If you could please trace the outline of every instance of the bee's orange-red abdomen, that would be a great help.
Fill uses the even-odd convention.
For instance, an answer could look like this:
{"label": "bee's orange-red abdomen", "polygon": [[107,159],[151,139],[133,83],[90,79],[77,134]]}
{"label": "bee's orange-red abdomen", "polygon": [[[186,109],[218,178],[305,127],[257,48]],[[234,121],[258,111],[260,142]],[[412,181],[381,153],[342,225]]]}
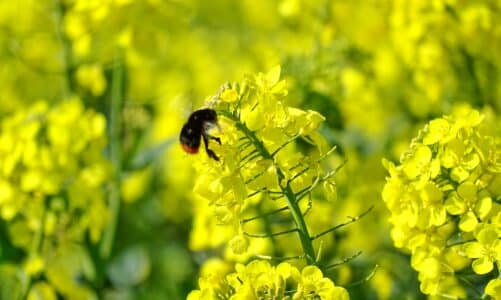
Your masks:
{"label": "bee's orange-red abdomen", "polygon": [[188,153],[193,154],[197,153],[199,149],[198,147],[189,147],[189,146],[185,144],[181,144],[182,147],[184,151]]}

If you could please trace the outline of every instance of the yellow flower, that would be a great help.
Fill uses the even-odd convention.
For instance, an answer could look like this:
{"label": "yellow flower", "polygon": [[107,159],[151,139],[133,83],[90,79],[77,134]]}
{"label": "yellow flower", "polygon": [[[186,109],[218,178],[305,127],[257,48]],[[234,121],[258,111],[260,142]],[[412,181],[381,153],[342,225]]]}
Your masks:
{"label": "yellow flower", "polygon": [[349,298],[348,292],[343,288],[335,286],[333,282],[329,279],[323,276],[322,272],[315,266],[306,266],[302,271],[299,280],[297,291],[294,295],[292,299],[304,299],[308,297],[318,297],[323,300],[348,300]]}
{"label": "yellow flower", "polygon": [[440,165],[437,159],[432,159],[432,152],[430,148],[423,145],[419,145],[407,159],[405,159],[402,165],[404,173],[406,174],[408,178],[412,180],[418,177],[425,179],[431,178],[431,179],[435,178],[438,174],[440,170]]}
{"label": "yellow flower", "polygon": [[285,87],[285,80],[280,80],[281,70],[280,64],[269,70],[267,74],[260,73],[255,76],[255,83],[259,91],[266,95],[267,94],[282,96],[287,95],[287,91]]}
{"label": "yellow flower", "polygon": [[121,188],[121,194],[125,202],[133,202],[139,199],[143,194],[148,187],[148,183],[150,179],[151,175],[151,170],[147,169],[137,171],[133,173],[126,177],[122,183]]}
{"label": "yellow flower", "polygon": [[238,264],[235,266],[236,272],[223,276],[217,276],[215,273],[208,277],[202,277],[199,281],[200,290],[191,291],[188,299],[214,299],[215,295],[223,296],[229,299],[290,299],[285,296],[288,288],[294,289],[299,277],[299,271],[294,267],[286,263],[282,263],[275,267],[271,266],[268,261],[254,260],[246,265]]}
{"label": "yellow flower", "polygon": [[76,72],[76,77],[79,84],[84,88],[90,91],[93,96],[98,96],[102,95],[106,88],[107,84],[101,66],[97,65],[83,65],[78,68]]}
{"label": "yellow flower", "polygon": [[55,291],[49,284],[42,282],[36,282],[31,288],[28,295],[27,300],[37,300],[41,299],[46,300],[56,300],[57,296]]}
{"label": "yellow flower", "polygon": [[493,300],[497,300],[501,299],[501,280],[500,278],[496,278],[489,281],[485,288],[485,294],[486,294],[492,297]]}
{"label": "yellow flower", "polygon": [[493,264],[501,262],[501,240],[496,230],[488,225],[480,230],[475,234],[477,241],[468,243],[464,246],[467,257],[474,259],[472,266],[476,274],[485,274],[489,272],[493,269]]}
{"label": "yellow flower", "polygon": [[452,135],[450,133],[450,126],[449,122],[442,118],[438,118],[431,121],[425,129],[425,134],[423,138],[423,144],[428,145],[438,143],[447,143]]}
{"label": "yellow flower", "polygon": [[448,143],[443,151],[439,155],[442,166],[451,169],[451,178],[457,182],[461,182],[467,179],[471,171],[475,169],[480,163],[480,159],[479,154],[475,152],[474,148],[463,141],[457,139],[453,139]]}
{"label": "yellow flower", "polygon": [[239,99],[239,95],[237,91],[233,89],[227,89],[223,91],[219,97],[222,101],[229,102],[234,102],[238,100]]}
{"label": "yellow flower", "polygon": [[457,192],[451,192],[445,204],[448,212],[454,215],[461,215],[460,223],[459,225],[460,229],[466,232],[470,232],[474,230],[479,221],[484,220],[491,210],[492,205],[492,201],[490,197],[482,197],[481,195],[477,195],[477,186],[470,182],[464,182],[457,188]]}
{"label": "yellow flower", "polygon": [[242,235],[237,235],[229,241],[229,246],[233,253],[238,254],[242,254],[247,251],[247,250],[249,246],[249,239],[246,237]]}
{"label": "yellow flower", "polygon": [[39,273],[44,269],[45,263],[44,259],[43,258],[39,256],[34,256],[36,257],[30,257],[26,262],[24,267],[27,274],[31,276]]}

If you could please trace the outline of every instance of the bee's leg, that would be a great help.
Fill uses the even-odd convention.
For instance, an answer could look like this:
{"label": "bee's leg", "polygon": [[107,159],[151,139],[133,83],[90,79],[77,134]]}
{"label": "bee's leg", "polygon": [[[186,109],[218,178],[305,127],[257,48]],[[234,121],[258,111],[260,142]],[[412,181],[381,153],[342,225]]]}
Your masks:
{"label": "bee's leg", "polygon": [[210,129],[214,127],[215,125],[220,130],[219,124],[216,122],[205,122],[203,126],[202,134],[206,136],[207,139],[211,139],[216,141],[217,143],[221,145],[221,141],[220,138],[213,136],[209,134]]}
{"label": "bee's leg", "polygon": [[[208,147],[209,138],[213,138],[209,136],[204,134],[205,135],[202,135],[204,141],[205,149],[208,155],[208,156],[217,161],[219,161],[219,159],[217,155]],[[219,141],[219,138],[218,139]]]}
{"label": "bee's leg", "polygon": [[211,136],[212,135],[207,135],[209,139],[215,140],[217,143],[221,145],[221,141],[219,137]]}

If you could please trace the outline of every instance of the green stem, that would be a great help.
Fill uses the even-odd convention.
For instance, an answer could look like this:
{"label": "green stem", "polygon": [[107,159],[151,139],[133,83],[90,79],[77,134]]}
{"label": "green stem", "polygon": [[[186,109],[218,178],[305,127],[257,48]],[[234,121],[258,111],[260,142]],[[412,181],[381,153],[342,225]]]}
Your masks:
{"label": "green stem", "polygon": [[468,53],[465,48],[460,48],[460,52],[463,56],[463,58],[466,68],[467,73],[470,78],[471,86],[471,91],[473,95],[473,101],[475,105],[481,106],[484,102],[481,86],[475,68],[475,62],[474,57]]}
{"label": "green stem", "polygon": [[71,43],[68,38],[63,31],[63,20],[66,9],[64,5],[63,0],[55,0],[56,14],[55,12],[56,24],[56,34],[62,47],[62,56],[63,80],[62,89],[64,97],[69,97],[74,88],[73,84],[71,63],[72,59],[71,47]]}
{"label": "green stem", "polygon": [[478,298],[480,298],[482,297],[482,293],[478,290],[478,287],[464,276],[460,275],[461,274],[456,274],[456,277],[461,281],[471,288],[471,290],[475,293]]}
{"label": "green stem", "polygon": [[115,59],[116,61],[113,68],[111,87],[111,95],[109,137],[110,135],[109,154],[113,169],[113,175],[109,196],[109,208],[111,213],[109,222],[104,234],[100,250],[101,257],[108,258],[111,252],[117,225],[120,207],[120,184],[122,155],[121,148],[121,133],[122,121],[121,116],[123,97],[123,84],[124,80],[123,67],[119,59]]}
{"label": "green stem", "polygon": [[[292,216],[298,228],[298,232],[305,256],[308,264],[315,264],[315,254],[313,246],[312,241],[302,214],[297,202],[295,196],[289,183],[287,183],[284,192],[286,196],[288,206],[289,206]],[[277,173],[280,179],[284,178],[282,171],[277,167]]]}
{"label": "green stem", "polygon": [[[280,187],[285,196],[287,203],[293,219],[296,225],[297,230],[307,263],[311,265],[315,263],[315,253],[311,237],[296,198],[296,196],[291,187],[289,180],[284,187],[281,183]],[[248,128],[234,115],[226,112],[222,112],[223,115],[234,121],[238,129],[244,133],[254,145],[257,150],[263,158],[273,160],[273,157],[260,140],[256,137],[255,133]],[[282,170],[277,165],[276,171],[279,182],[282,182],[285,176]]]}
{"label": "green stem", "polygon": [[[43,243],[45,235],[44,233],[45,229],[46,218],[47,212],[46,204],[45,201],[42,207],[42,211],[40,219],[40,227],[38,231],[37,231],[33,240],[32,248],[30,252],[30,257],[35,257],[41,254],[42,250]],[[23,299],[26,299],[33,283],[33,277],[29,276],[26,283],[24,287],[23,294],[24,295]]]}

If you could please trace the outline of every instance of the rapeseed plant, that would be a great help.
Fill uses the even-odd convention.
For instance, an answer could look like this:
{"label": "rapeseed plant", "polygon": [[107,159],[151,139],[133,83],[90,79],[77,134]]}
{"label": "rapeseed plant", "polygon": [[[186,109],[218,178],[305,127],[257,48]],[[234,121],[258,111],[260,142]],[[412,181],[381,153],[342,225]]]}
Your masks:
{"label": "rapeseed plant", "polygon": [[412,267],[418,271],[421,284],[421,291],[426,294],[448,297],[477,297],[479,292],[465,284],[464,271],[471,267],[474,273],[479,275],[490,274],[482,279],[482,286],[495,286],[495,273],[490,273],[495,266],[499,268],[501,256],[499,217],[501,212],[499,182],[501,175],[501,142],[495,116],[487,110],[484,114],[467,106],[457,106],[452,114],[430,121],[412,142],[408,151],[403,154],[398,165],[385,160],[384,163],[390,175],[382,192],[383,198],[391,213],[390,221],[393,226],[391,235],[396,246],[410,253]]}
{"label": "rapeseed plant", "polygon": [[[13,245],[23,250],[23,267],[20,271],[26,278],[21,285],[24,295],[41,293],[55,297],[56,291],[67,296],[89,297],[94,294],[91,290],[73,280],[78,277],[92,279],[95,272],[87,251],[82,245],[86,240],[95,245],[101,240],[103,231],[110,214],[105,199],[105,190],[110,174],[110,165],[102,153],[107,143],[106,132],[106,120],[103,115],[84,107],[80,99],[74,98],[53,106],[41,101],[26,109],[18,111],[2,120],[0,131],[0,216],[8,226],[8,238]],[[21,296],[13,292],[12,297]]]}
{"label": "rapeseed plant", "polygon": [[[337,168],[329,170],[325,160],[335,151],[335,147],[330,148],[318,130],[325,118],[316,111],[306,111],[288,106],[285,101],[287,95],[286,82],[280,79],[280,68],[276,67],[267,73],[248,77],[242,83],[224,84],[217,95],[210,99],[219,116],[221,145],[213,143],[211,147],[220,158],[221,162],[204,155],[195,162],[198,175],[194,190],[196,197],[203,199],[211,207],[218,226],[224,229],[214,231],[227,236],[201,235],[192,236],[192,240],[228,241],[228,247],[235,255],[244,255],[243,263],[250,262],[237,268],[237,275],[217,276],[218,280],[211,285],[204,281],[200,283],[201,290],[191,294],[194,299],[204,299],[257,296],[273,299],[287,298],[300,299],[316,296],[322,299],[348,299],[347,291],[335,286],[329,278],[323,276],[320,268],[329,266],[321,263],[323,247],[321,240],[329,241],[329,234],[343,226],[356,221],[359,217],[352,218],[348,223],[329,228],[324,227],[313,233],[323,218],[309,219],[307,215],[330,199],[335,199],[336,187],[333,177],[337,173]],[[299,270],[284,262],[274,268],[265,260],[293,260],[299,266]],[[272,242],[264,247],[253,241],[266,240]],[[292,289],[285,283],[289,277],[295,278]],[[253,274],[252,276],[242,275],[242,268]],[[293,246],[294,235],[299,241],[298,246]],[[290,242],[277,242],[280,237]]]}

